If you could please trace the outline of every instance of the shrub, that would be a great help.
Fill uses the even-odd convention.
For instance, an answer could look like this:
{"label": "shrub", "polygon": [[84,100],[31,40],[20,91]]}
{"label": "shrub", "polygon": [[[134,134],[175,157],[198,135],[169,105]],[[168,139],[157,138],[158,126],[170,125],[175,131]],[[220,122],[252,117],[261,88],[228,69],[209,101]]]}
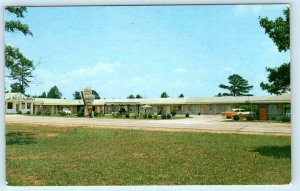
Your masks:
{"label": "shrub", "polygon": [[118,112],[116,112],[112,114],[114,118],[118,118],[122,117],[122,114]]}
{"label": "shrub", "polygon": [[129,113],[126,113],[125,116],[126,118],[130,118],[130,117]]}
{"label": "shrub", "polygon": [[37,111],[36,115],[41,115],[42,112],[41,111]]}
{"label": "shrub", "polygon": [[248,115],[246,119],[248,120],[246,121],[253,121],[255,119],[254,115]]}
{"label": "shrub", "polygon": [[172,110],[171,113],[171,114],[173,117],[177,114],[176,110]]}
{"label": "shrub", "polygon": [[66,116],[67,115],[66,112],[62,111],[59,112],[60,116]]}
{"label": "shrub", "polygon": [[22,111],[19,111],[16,113],[21,114],[22,114]]}
{"label": "shrub", "polygon": [[79,111],[77,113],[77,117],[83,117],[84,115],[84,107],[81,107]]}
{"label": "shrub", "polygon": [[238,121],[240,118],[240,116],[238,115],[234,115],[233,117],[233,121],[234,120]]}
{"label": "shrub", "polygon": [[51,116],[50,115],[52,114],[48,111],[44,112],[43,115]]}
{"label": "shrub", "polygon": [[143,114],[143,119],[146,119],[147,118],[147,114]]}
{"label": "shrub", "polygon": [[162,114],[161,117],[162,119],[166,119],[168,117],[164,114]]}
{"label": "shrub", "polygon": [[282,122],[290,122],[291,120],[289,116],[282,116],[281,119]]}
{"label": "shrub", "polygon": [[30,114],[30,111],[27,111],[26,114]]}
{"label": "shrub", "polygon": [[185,117],[189,117],[189,113],[187,113],[186,112]]}
{"label": "shrub", "polygon": [[136,114],[132,117],[135,119],[139,118],[138,117],[138,115]]}
{"label": "shrub", "polygon": [[152,114],[148,114],[148,119],[152,119]]}
{"label": "shrub", "polygon": [[201,112],[198,112],[198,115],[201,115]]}
{"label": "shrub", "polygon": [[98,117],[105,117],[105,113],[101,112],[100,111],[100,116]]}
{"label": "shrub", "polygon": [[167,116],[167,119],[170,119],[172,117],[171,114],[167,114],[166,118]]}
{"label": "shrub", "polygon": [[154,119],[157,119],[158,117],[158,115],[156,113],[154,116]]}

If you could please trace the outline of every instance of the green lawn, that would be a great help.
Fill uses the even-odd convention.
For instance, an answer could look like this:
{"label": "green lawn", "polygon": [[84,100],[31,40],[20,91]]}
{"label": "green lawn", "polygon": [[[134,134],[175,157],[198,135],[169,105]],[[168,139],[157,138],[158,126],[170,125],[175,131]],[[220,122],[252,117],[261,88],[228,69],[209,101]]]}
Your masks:
{"label": "green lawn", "polygon": [[7,125],[7,148],[6,152],[7,168],[7,180],[10,185],[175,185],[179,184],[190,185],[217,184],[288,184],[291,179],[291,159],[290,136],[273,136],[226,134],[217,134],[186,132],[165,132],[134,130],[81,128],[69,127],[56,127],[13,125]]}

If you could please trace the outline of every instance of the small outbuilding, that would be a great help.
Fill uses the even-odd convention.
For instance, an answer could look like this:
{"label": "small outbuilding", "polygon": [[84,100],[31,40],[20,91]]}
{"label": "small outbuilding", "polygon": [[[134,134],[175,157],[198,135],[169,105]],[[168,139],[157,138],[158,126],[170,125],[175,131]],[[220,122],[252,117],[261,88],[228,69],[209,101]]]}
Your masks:
{"label": "small outbuilding", "polygon": [[6,93],[5,96],[5,111],[7,114],[11,114],[24,113],[33,114],[33,107],[34,99],[25,95],[21,93]]}

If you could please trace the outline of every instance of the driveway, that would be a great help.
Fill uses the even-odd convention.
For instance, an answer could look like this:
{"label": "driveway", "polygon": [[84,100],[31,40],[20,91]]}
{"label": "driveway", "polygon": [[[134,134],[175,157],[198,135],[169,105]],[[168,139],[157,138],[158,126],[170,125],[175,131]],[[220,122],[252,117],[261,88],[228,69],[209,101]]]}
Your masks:
{"label": "driveway", "polygon": [[118,128],[135,129],[152,130],[175,131],[197,131],[219,133],[229,133],[252,134],[289,135],[291,132],[291,123],[271,122],[266,122],[234,121],[230,119],[225,119],[224,117],[217,115],[200,115],[202,116],[194,115],[189,118],[165,120],[133,119],[117,119],[95,118],[85,118],[67,117],[37,116],[15,115],[6,115],[6,123],[11,124],[25,124],[38,125],[61,126],[80,126],[92,128]]}

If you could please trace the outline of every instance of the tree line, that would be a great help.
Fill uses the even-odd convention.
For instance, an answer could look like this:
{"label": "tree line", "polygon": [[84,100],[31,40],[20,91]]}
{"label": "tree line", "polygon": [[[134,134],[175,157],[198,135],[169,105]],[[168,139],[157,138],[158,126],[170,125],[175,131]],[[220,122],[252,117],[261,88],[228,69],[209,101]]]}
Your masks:
{"label": "tree line", "polygon": [[[62,98],[62,94],[58,87],[55,85],[47,92],[48,93],[44,92],[42,94],[37,96],[33,96],[33,97],[40,98],[49,98],[60,99]],[[77,100],[81,100],[82,98],[80,91],[75,91],[73,95],[73,99]],[[94,95],[95,99],[100,99],[100,96],[97,91],[93,90],[92,91],[92,95]]]}

